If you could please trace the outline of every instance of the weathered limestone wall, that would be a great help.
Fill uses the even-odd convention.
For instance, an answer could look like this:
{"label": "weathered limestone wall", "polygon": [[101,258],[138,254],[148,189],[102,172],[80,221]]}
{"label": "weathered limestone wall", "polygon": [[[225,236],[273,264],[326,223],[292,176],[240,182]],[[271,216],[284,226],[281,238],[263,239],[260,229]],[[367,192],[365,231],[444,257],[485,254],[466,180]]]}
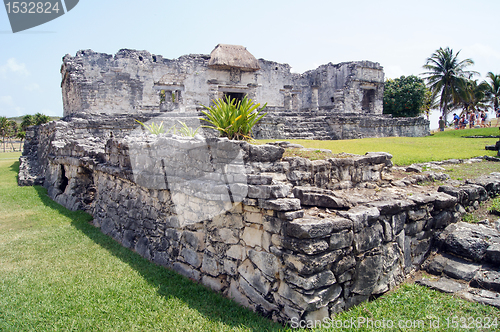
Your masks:
{"label": "weathered limestone wall", "polygon": [[256,146],[222,139],[186,138],[137,134],[113,138],[96,135],[94,141],[89,141],[92,125],[85,129],[81,118],[81,125],[57,122],[41,126],[39,142],[46,142],[38,148],[40,167],[45,170],[45,184],[51,197],[71,209],[83,209],[94,215],[94,224],[125,246],[156,263],[170,268],[234,299],[241,304],[276,320],[287,323],[291,318],[322,319],[391,289],[404,280],[405,275],[418,267],[430,250],[434,232],[457,220],[461,214],[455,210],[457,199],[445,193],[426,195],[384,189],[392,163],[390,154],[380,153],[313,161],[301,158],[282,158],[284,149],[277,145]]}
{"label": "weathered limestone wall", "polygon": [[209,105],[211,100],[223,97],[225,93],[236,93],[243,94],[262,104],[267,103],[270,110],[293,111],[322,109],[335,112],[382,114],[382,98],[384,82],[383,68],[377,63],[366,61],[343,63],[336,65],[328,64],[302,74],[290,73],[291,66],[261,59],[257,61],[261,69],[252,72],[235,69],[215,69],[208,66],[210,55],[188,55],[172,60],[144,51],[122,49],[115,56],[83,49],[74,56],[66,55],[61,66],[64,116],[78,113],[113,114],[126,114],[171,112],[195,112],[202,105]]}
{"label": "weathered limestone wall", "polygon": [[324,139],[328,140],[333,139],[354,139],[372,137],[420,137],[430,135],[429,125],[429,121],[422,117],[406,118],[395,118],[385,115],[369,115],[348,113],[338,113],[334,115],[331,112],[323,111],[317,112],[269,112],[254,128],[254,136],[259,139]]}
{"label": "weathered limestone wall", "polygon": [[246,71],[235,68],[220,69],[208,66],[212,56],[195,54],[183,56],[173,60],[141,51],[123,49],[113,56],[88,50],[79,51],[74,57],[65,55],[61,69],[64,115],[80,116],[101,114],[122,116],[155,118],[156,123],[164,121],[169,128],[180,121],[187,123],[196,128],[201,124],[198,118],[203,105],[209,105],[213,99],[223,98],[227,94],[240,97],[247,95],[256,102],[267,105],[267,116],[255,127],[254,136],[259,139],[302,139],[347,139],[367,137],[406,136],[425,136],[430,134],[428,122],[422,118],[393,118],[382,115],[384,77],[383,68],[377,63],[366,61],[349,62],[337,64],[328,63],[303,74],[291,73],[291,66],[262,59],[258,60],[259,69],[255,71]]}

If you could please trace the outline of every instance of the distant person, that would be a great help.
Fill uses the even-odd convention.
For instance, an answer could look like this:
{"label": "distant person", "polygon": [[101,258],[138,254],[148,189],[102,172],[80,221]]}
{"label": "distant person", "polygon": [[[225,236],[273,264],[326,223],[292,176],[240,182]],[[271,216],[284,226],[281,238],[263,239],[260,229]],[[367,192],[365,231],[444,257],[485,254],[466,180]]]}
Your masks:
{"label": "distant person", "polygon": [[480,126],[482,127],[486,127],[487,113],[488,112],[482,111],[481,111],[480,115],[481,121]]}
{"label": "distant person", "polygon": [[444,121],[442,116],[440,116],[439,119],[439,129],[440,131],[444,131],[445,129],[445,121]]}
{"label": "distant person", "polygon": [[467,124],[468,124],[468,122],[467,118],[465,114],[463,114],[460,121],[460,129],[465,129]]}
{"label": "distant person", "polygon": [[460,117],[455,113],[453,114],[454,118],[454,123],[455,129],[459,129],[459,127]]}
{"label": "distant person", "polygon": [[473,128],[475,124],[475,116],[474,112],[470,112],[469,117],[469,128]]}

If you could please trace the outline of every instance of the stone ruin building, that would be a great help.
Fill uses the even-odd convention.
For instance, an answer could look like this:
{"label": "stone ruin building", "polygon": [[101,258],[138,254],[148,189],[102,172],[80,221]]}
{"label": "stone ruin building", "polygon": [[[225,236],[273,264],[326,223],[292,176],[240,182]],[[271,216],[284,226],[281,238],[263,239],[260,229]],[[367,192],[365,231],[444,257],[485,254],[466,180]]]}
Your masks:
{"label": "stone ruin building", "polygon": [[[75,57],[66,56],[61,70],[65,118],[37,127],[30,127],[20,162],[19,185],[40,184],[47,188],[49,197],[70,209],[86,211],[92,215],[94,225],[123,245],[155,263],[172,269],[233,299],[242,305],[282,323],[295,319],[314,320],[328,317],[392,289],[420,267],[439,242],[435,235],[445,234],[459,251],[461,243],[449,228],[459,221],[466,208],[500,192],[500,177],[493,175],[459,188],[443,186],[438,192],[426,192],[414,183],[436,179],[445,181],[446,175],[429,172],[399,181],[392,176],[392,155],[381,152],[370,152],[363,156],[344,154],[314,161],[298,157],[282,157],[286,149],[301,147],[284,142],[262,145],[200,135],[190,138],[172,134],[152,135],[144,131],[134,120],[169,119],[198,120],[185,114],[196,114],[200,104],[208,104],[210,99],[228,94],[236,97],[247,94],[259,101],[267,101],[274,112],[302,118],[305,124],[310,114],[346,114],[352,122],[350,134],[365,127],[354,119],[373,117],[389,125],[391,119],[380,117],[383,73],[379,65],[368,62],[327,65],[302,75],[289,73],[289,66],[255,59],[249,54],[238,60],[217,53],[230,46],[218,46],[210,56],[194,55],[168,60],[142,52],[121,50],[115,57],[82,50]],[[500,264],[500,237],[482,238],[482,260]],[[453,262],[441,259],[430,265],[442,273],[454,268]],[[478,284],[486,285],[496,274],[473,276]],[[410,119],[406,128],[420,127],[421,119]],[[261,125],[261,135],[272,131]]]}
{"label": "stone ruin building", "polygon": [[144,51],[120,50],[115,56],[86,50],[78,52],[75,57],[66,54],[61,67],[64,116],[77,116],[82,114],[133,115],[141,114],[158,117],[167,124],[174,125],[178,119],[195,127],[199,125],[198,117],[203,105],[210,105],[212,100],[228,96],[241,99],[245,95],[262,105],[267,103],[268,114],[254,130],[255,138],[289,139],[294,138],[321,139],[341,139],[394,136],[429,136],[429,122],[422,118],[394,118],[382,114],[383,104],[384,71],[378,63],[363,61],[324,65],[303,74],[292,73],[289,65],[256,58],[241,46],[219,44],[210,55],[188,55],[172,60]]}

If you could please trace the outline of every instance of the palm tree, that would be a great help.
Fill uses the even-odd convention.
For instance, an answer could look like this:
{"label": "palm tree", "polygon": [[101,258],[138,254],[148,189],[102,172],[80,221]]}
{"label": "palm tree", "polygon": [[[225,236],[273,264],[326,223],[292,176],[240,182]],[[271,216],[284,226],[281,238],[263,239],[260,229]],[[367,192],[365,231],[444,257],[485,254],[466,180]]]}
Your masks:
{"label": "palm tree", "polygon": [[491,72],[488,72],[487,77],[491,80],[488,82],[486,82],[488,85],[487,97],[493,106],[496,113],[498,111],[500,102],[500,75],[496,75]]}
{"label": "palm tree", "polygon": [[6,138],[8,133],[9,127],[9,120],[5,117],[0,117],[0,135],[2,136],[3,146],[3,151],[6,152]]}
{"label": "palm tree", "polygon": [[434,52],[427,60],[423,68],[428,70],[424,74],[429,88],[435,96],[439,96],[439,106],[445,122],[448,114],[451,110],[452,103],[460,100],[459,95],[460,88],[464,86],[467,78],[472,78],[477,72],[464,70],[469,66],[475,63],[470,59],[459,61],[458,58],[460,51],[455,54],[451,48],[447,47],[445,49],[441,48]]}
{"label": "palm tree", "polygon": [[13,151],[15,151],[15,148],[11,139],[16,137],[19,130],[19,126],[16,121],[12,120],[10,120],[8,124],[8,135],[9,141],[11,145]]}
{"label": "palm tree", "polygon": [[26,137],[26,132],[24,131],[20,131],[18,132],[16,137],[19,139],[20,139],[20,149],[18,150],[22,151],[22,144],[24,140]]}
{"label": "palm tree", "polygon": [[476,80],[465,80],[463,84],[459,88],[459,101],[457,107],[459,103],[462,107],[464,112],[475,111],[481,108],[485,110],[490,106],[486,104],[488,101],[487,95],[488,93],[489,85],[484,81],[480,83]]}
{"label": "palm tree", "polygon": [[49,116],[40,113],[36,113],[33,117],[34,123],[35,125],[39,125],[47,123],[51,120]]}
{"label": "palm tree", "polygon": [[30,126],[35,124],[35,121],[33,115],[27,114],[28,115],[24,115],[22,119],[21,126],[22,130],[25,131]]}

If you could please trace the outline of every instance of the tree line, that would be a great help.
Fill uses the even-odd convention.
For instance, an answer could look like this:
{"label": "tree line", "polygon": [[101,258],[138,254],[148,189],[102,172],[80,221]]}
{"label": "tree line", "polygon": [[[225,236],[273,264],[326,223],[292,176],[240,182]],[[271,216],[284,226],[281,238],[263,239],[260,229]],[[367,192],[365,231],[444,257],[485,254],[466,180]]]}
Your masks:
{"label": "tree line", "polygon": [[467,69],[475,63],[470,59],[458,60],[459,53],[447,47],[436,50],[426,61],[423,67],[426,71],[423,79],[413,75],[387,80],[385,84],[384,97],[384,114],[392,114],[396,116],[416,116],[422,113],[429,113],[431,108],[439,108],[445,122],[449,113],[455,110],[460,110],[462,114],[482,110],[487,111],[492,107],[496,113],[499,109],[500,95],[500,75],[488,72],[486,81],[480,81],[474,78],[480,73]]}
{"label": "tree line", "polygon": [[[10,120],[5,117],[0,117],[0,135],[2,139],[3,149],[4,153],[9,143],[11,145],[13,152],[15,149],[12,139],[19,139],[22,143],[25,138],[26,134],[26,129],[30,126],[35,125],[39,125],[47,123],[51,120],[49,116],[39,113],[34,114],[36,115],[26,115],[22,117],[21,123],[19,123],[14,120]],[[21,145],[18,149],[21,150]]]}

